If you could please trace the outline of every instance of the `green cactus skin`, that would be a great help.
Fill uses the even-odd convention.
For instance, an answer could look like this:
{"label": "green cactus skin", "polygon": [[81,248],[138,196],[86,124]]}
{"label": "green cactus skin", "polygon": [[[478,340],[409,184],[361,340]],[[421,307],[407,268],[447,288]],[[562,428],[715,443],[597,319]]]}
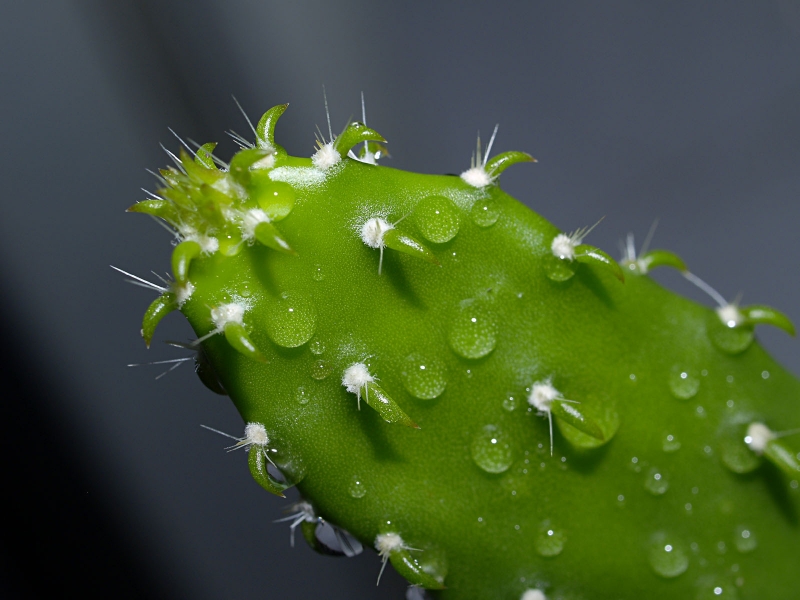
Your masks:
{"label": "green cactus skin", "polygon": [[[247,449],[251,474],[273,494],[295,484],[306,502],[297,519],[305,538],[318,547],[313,531],[320,517],[347,530],[416,585],[436,590],[434,597],[484,599],[796,598],[800,587],[798,442],[784,433],[800,425],[800,384],[752,341],[755,323],[771,323],[794,333],[789,319],[768,307],[704,307],[665,290],[646,275],[651,268],[669,265],[704,286],[675,254],[660,249],[637,257],[631,246],[621,264],[583,242],[586,229],[568,236],[499,189],[497,177],[509,164],[533,160],[525,153],[506,153],[487,161],[479,149],[471,168],[460,177],[415,174],[375,165],[373,152],[385,139],[362,124],[352,124],[309,159],[288,156],[272,137],[284,104],[267,112],[256,129],[256,143],[235,155],[228,166],[212,155],[213,144],[175,158],[177,166],[161,171],[163,190],[129,210],[155,215],[175,227],[179,241],[173,253],[174,278],[146,312],[142,332],[148,344],[161,317],[179,308],[197,333],[201,377],[213,390],[227,392],[249,427],[236,446]],[[363,141],[360,161],[348,150]]]}

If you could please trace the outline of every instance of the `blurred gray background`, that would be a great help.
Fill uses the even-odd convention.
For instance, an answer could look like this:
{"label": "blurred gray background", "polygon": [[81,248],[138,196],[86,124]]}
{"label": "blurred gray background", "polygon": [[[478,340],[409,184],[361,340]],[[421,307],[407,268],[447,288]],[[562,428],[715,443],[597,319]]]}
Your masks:
{"label": "blurred gray background", "polygon": [[[495,123],[501,123],[494,151],[526,150],[540,163],[515,167],[502,176],[502,187],[564,229],[572,230],[606,217],[589,241],[615,254],[618,240],[631,230],[642,239],[655,218],[661,218],[654,244],[674,250],[726,297],[776,306],[800,324],[797,234],[800,193],[800,4],[796,0],[700,2],[420,2],[201,0],[38,1],[6,3],[0,9],[0,118],[3,146],[0,228],[0,345],[3,349],[3,496],[9,503],[3,521],[0,597],[40,598],[46,580],[66,591],[98,592],[120,598],[402,598],[406,584],[392,572],[375,588],[379,560],[371,551],[355,559],[319,557],[301,543],[290,549],[288,526],[271,523],[288,503],[263,492],[251,479],[242,456],[225,454],[226,440],[200,428],[200,423],[238,434],[243,424],[228,401],[206,391],[186,365],[156,382],[159,367],[125,368],[129,364],[181,356],[160,341],[189,338],[190,328],[175,315],[163,322],[153,349],[147,352],[137,332],[152,294],[126,284],[109,263],[143,276],[169,269],[169,236],[147,218],[123,212],[156,184],[144,170],[167,164],[159,143],[178,149],[167,127],[200,142],[219,140],[221,157],[234,151],[224,131],[249,132],[230,95],[234,94],[253,120],[273,104],[292,103],[278,126],[278,141],[294,154],[311,155],[315,126],[325,124],[321,87],[325,84],[335,131],[360,112],[359,92],[366,95],[368,122],[390,140],[390,166],[433,173],[459,173],[468,166],[478,129],[487,137]],[[765,327],[758,336],[793,372],[800,373],[798,342]],[[672,272],[656,275],[667,287],[711,304]]]}

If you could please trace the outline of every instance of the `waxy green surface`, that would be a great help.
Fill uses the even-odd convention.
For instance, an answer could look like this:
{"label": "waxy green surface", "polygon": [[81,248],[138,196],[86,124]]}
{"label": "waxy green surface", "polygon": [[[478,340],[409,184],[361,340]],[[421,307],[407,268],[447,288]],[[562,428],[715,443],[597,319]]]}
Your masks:
{"label": "waxy green surface", "polygon": [[[390,557],[409,581],[430,587],[443,582],[442,598],[518,599],[527,588],[543,589],[549,599],[795,598],[800,587],[799,470],[800,438],[780,438],[784,459],[757,456],[743,441],[749,424],[762,421],[775,432],[800,427],[800,385],[752,341],[752,323],[728,329],[714,311],[673,294],[634,269],[592,260],[560,261],[550,251],[558,229],[501,190],[497,181],[479,189],[454,176],[418,175],[346,158],[322,171],[311,160],[289,157],[271,142],[274,115],[259,129],[261,150],[242,151],[276,159],[265,167],[215,175],[206,151],[196,161],[195,195],[187,204],[199,231],[219,240],[219,250],[180,261],[176,279],[195,286],[180,308],[200,338],[216,330],[210,311],[229,302],[245,307],[242,330],[215,333],[202,342],[205,355],[245,421],[264,424],[270,438],[268,455],[322,518],[345,529],[371,548],[378,533],[395,532],[412,548]],[[379,276],[380,252],[361,240],[362,224],[379,216],[436,258],[437,263],[386,246]],[[392,404],[381,414],[343,388],[342,375],[353,363],[364,363]],[[553,408],[554,451],[551,457],[548,420],[527,403],[532,385],[548,381],[569,401]],[[269,215],[269,238],[241,242],[241,228],[226,210],[261,208]],[[395,409],[407,416],[419,429],[385,421]],[[565,407],[577,410],[584,433],[565,423]],[[683,269],[681,260],[665,253],[650,262]],[[235,180],[233,187],[208,190],[208,180]],[[345,141],[383,138],[350,133]],[[144,330],[151,336],[155,323],[146,319]],[[178,230],[184,217],[170,215]]]}

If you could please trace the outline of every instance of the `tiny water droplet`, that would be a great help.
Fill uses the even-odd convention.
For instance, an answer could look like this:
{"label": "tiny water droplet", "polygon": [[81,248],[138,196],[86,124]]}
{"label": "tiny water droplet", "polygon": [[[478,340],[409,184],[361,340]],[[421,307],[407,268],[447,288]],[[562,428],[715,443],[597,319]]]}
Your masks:
{"label": "tiny water droplet", "polygon": [[670,389],[673,396],[682,400],[688,400],[696,395],[700,386],[700,380],[695,370],[681,365],[676,365],[672,367],[668,380]]}
{"label": "tiny water droplet", "polygon": [[709,313],[707,320],[707,334],[713,345],[723,352],[730,354],[737,354],[742,352],[750,346],[754,338],[754,332],[753,327],[745,325],[741,325],[737,327],[729,327],[721,321],[715,310]]}
{"label": "tiny water droplet", "polygon": [[449,241],[457,235],[460,227],[460,212],[451,200],[442,196],[429,196],[420,201],[414,209],[414,215],[417,226],[425,239],[434,243],[444,243]]}
{"label": "tiny water droplet", "polygon": [[221,255],[230,257],[238,254],[242,247],[242,239],[240,233],[237,231],[219,235],[217,237],[219,244],[218,250]]}
{"label": "tiny water droplet", "polygon": [[503,401],[502,405],[505,410],[511,412],[515,410],[518,405],[518,401],[516,397],[512,395],[508,395]]}
{"label": "tiny water droplet", "polygon": [[316,309],[312,301],[304,295],[297,293],[283,293],[278,301],[269,306],[266,328],[271,339],[280,346],[291,348],[301,346],[310,340],[316,329],[317,314]]}
{"label": "tiny water droplet", "polygon": [[549,519],[542,522],[540,525],[538,534],[534,542],[534,546],[538,554],[544,557],[552,557],[556,556],[562,552],[566,539],[564,532],[560,529],[554,526]]}
{"label": "tiny water droplet", "polygon": [[666,434],[662,440],[662,448],[664,452],[670,453],[675,452],[681,448],[681,444],[676,438],[673,434]]}
{"label": "tiny water droplet", "polygon": [[326,346],[324,342],[318,339],[311,342],[309,346],[310,351],[315,355],[320,355],[324,353],[326,349]]}
{"label": "tiny water droplet", "polygon": [[742,474],[754,471],[761,463],[761,459],[753,452],[749,448],[744,441],[744,435],[737,430],[734,430],[726,434],[720,441],[721,461],[729,470],[735,473]]}
{"label": "tiny water droplet", "polygon": [[407,357],[401,374],[405,389],[413,396],[422,400],[431,400],[437,398],[444,392],[447,383],[445,366],[440,360],[414,353]]}
{"label": "tiny water droplet", "polygon": [[492,199],[483,199],[474,203],[470,212],[470,215],[474,223],[480,227],[486,228],[495,224],[500,216],[500,209],[496,201]]}
{"label": "tiny water droplet", "polygon": [[727,383],[732,384],[734,381],[734,376],[732,375],[727,375],[726,378]]}
{"label": "tiny water droplet", "polygon": [[702,579],[698,582],[695,600],[738,600],[739,596],[734,584],[719,577],[714,576],[710,576]]}
{"label": "tiny water droplet", "polygon": [[767,379],[771,376],[770,375],[769,371],[765,370],[761,372],[762,379]]}
{"label": "tiny water droplet", "polygon": [[320,359],[315,361],[312,365],[311,370],[311,375],[313,379],[319,380],[323,380],[330,374],[332,369],[328,362],[322,359]]}
{"label": "tiny water droplet", "polygon": [[295,399],[302,405],[306,405],[309,401],[309,395],[306,389],[301,386],[296,390],[295,395]]}
{"label": "tiny water droplet", "polygon": [[[800,484],[797,480],[793,480],[790,482],[790,486],[793,490],[797,490]],[[799,461],[800,460],[800,456],[798,456]]]}
{"label": "tiny water droplet", "polygon": [[497,341],[497,327],[495,318],[491,311],[480,302],[471,299],[462,301],[451,320],[448,341],[453,351],[461,357],[469,359],[477,359],[487,355],[495,348]]}
{"label": "tiny water droplet", "polygon": [[364,497],[367,491],[364,483],[362,478],[358,475],[354,475],[351,479],[348,487],[348,491],[351,497],[356,498],[360,498]]}
{"label": "tiny water droplet", "polygon": [[682,543],[673,536],[663,532],[658,532],[652,536],[648,554],[649,563],[655,572],[659,575],[666,578],[673,578],[682,574],[687,570],[689,563],[689,559]]}
{"label": "tiny water droplet", "polygon": [[645,482],[645,489],[654,495],[659,496],[665,494],[669,488],[669,483],[664,472],[656,467],[652,467],[648,472]]}
{"label": "tiny water droplet", "polygon": [[732,408],[736,405],[735,404],[734,400],[730,399],[726,401],[726,405],[728,408]]}
{"label": "tiny water droplet", "polygon": [[252,293],[251,289],[247,283],[244,283],[239,287],[238,292],[239,295],[244,298],[248,298],[251,297]]}
{"label": "tiny water droplet", "polygon": [[734,539],[737,550],[742,553],[746,553],[754,551],[758,544],[756,537],[752,530],[748,527],[740,525],[736,529]]}
{"label": "tiny water droplet", "polygon": [[489,473],[495,474],[505,472],[511,465],[513,461],[513,454],[506,437],[498,426],[489,424],[483,427],[473,439],[471,446],[471,456],[478,467]]}
{"label": "tiny water droplet", "polygon": [[312,279],[315,281],[320,282],[325,279],[325,273],[321,264],[315,264],[312,270]]}
{"label": "tiny water droplet", "polygon": [[578,264],[557,257],[551,254],[547,254],[543,260],[543,267],[548,278],[556,282],[565,282],[573,277],[578,266]]}

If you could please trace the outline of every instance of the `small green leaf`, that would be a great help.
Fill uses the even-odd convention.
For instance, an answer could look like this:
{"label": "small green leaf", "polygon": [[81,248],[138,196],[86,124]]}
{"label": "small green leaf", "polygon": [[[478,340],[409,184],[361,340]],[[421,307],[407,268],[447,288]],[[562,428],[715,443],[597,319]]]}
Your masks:
{"label": "small green leaf", "polygon": [[433,264],[440,265],[440,263],[434,254],[428,248],[418,241],[410,236],[401,233],[396,229],[390,229],[383,234],[383,244],[387,247],[422,259]]}
{"label": "small green leaf", "polygon": [[281,147],[276,145],[274,139],[274,131],[278,120],[289,106],[289,103],[275,106],[266,111],[257,124],[256,131],[257,140],[259,148],[272,152],[277,152],[281,153],[285,152]]}
{"label": "small green leaf", "polygon": [[389,555],[389,560],[397,572],[408,580],[413,585],[427,589],[446,589],[443,583],[430,574],[426,572],[412,555],[408,549],[402,548],[392,551]]}
{"label": "small green leaf", "polygon": [[142,327],[142,336],[148,349],[150,345],[156,328],[160,321],[168,314],[178,308],[178,303],[175,294],[171,292],[167,292],[154,300],[148,308],[143,318]]}
{"label": "small green leaf", "polygon": [[191,240],[187,240],[178,244],[174,249],[172,255],[172,265],[173,275],[178,284],[183,284],[188,280],[191,261],[200,256],[202,250],[200,244]]}
{"label": "small green leaf", "polygon": [[128,208],[127,212],[147,214],[160,218],[173,225],[177,225],[180,221],[179,214],[174,204],[168,200],[156,199],[146,199],[135,204]]}
{"label": "small green leaf", "polygon": [[333,146],[342,158],[345,158],[349,150],[358,143],[366,141],[376,141],[385,143],[386,139],[376,131],[359,122],[352,122],[347,127],[335,140]]}
{"label": "small green leaf", "polygon": [[624,282],[624,275],[622,269],[618,263],[605,252],[595,247],[585,244],[581,244],[575,247],[575,260],[582,263],[600,267],[606,270],[616,277],[619,281]]}
{"label": "small green leaf", "polygon": [[537,160],[527,153],[518,151],[509,151],[497,155],[488,160],[484,168],[492,179],[496,178],[509,167],[515,164],[526,162],[537,162]]}
{"label": "small green leaf", "polygon": [[283,253],[297,256],[297,252],[293,250],[273,224],[265,221],[257,224],[254,230],[254,234],[257,241],[263,245]]}
{"label": "small green leaf", "polygon": [[199,165],[207,169],[218,170],[218,169],[212,157],[212,154],[218,143],[207,143],[203,145],[196,151],[195,162]]}
{"label": "small green leaf", "polygon": [[554,416],[582,432],[600,441],[605,441],[605,435],[600,425],[593,419],[580,410],[580,405],[576,403],[563,401],[556,399],[551,406],[551,411]]}
{"label": "small green leaf", "polygon": [[682,272],[688,271],[685,262],[676,254],[670,251],[657,249],[645,253],[636,261],[639,265],[642,274],[646,274],[653,269],[662,266],[667,266],[672,267]]}
{"label": "small green leaf", "polygon": [[291,487],[291,484],[281,482],[276,479],[268,472],[266,455],[263,447],[252,445],[248,452],[248,464],[252,476],[258,484],[262,486],[267,491],[282,498],[285,498],[283,491]]}
{"label": "small green leaf", "polygon": [[800,476],[800,463],[794,450],[787,445],[783,440],[776,438],[768,442],[763,453],[764,457],[791,477],[796,477]]}
{"label": "small green leaf", "polygon": [[753,306],[743,307],[738,310],[744,315],[747,324],[755,325],[758,324],[769,324],[777,327],[783,330],[792,336],[796,335],[795,327],[792,322],[785,314],[770,307],[761,305],[751,305]]}
{"label": "small green leaf", "polygon": [[239,323],[231,323],[225,325],[223,333],[229,344],[239,353],[253,360],[264,363],[268,363],[268,361],[261,353],[251,340],[243,325]]}
{"label": "small green leaf", "polygon": [[419,428],[387,393],[375,382],[368,382],[360,390],[361,398],[372,408],[377,411],[384,420],[389,423],[396,423],[417,429]]}

